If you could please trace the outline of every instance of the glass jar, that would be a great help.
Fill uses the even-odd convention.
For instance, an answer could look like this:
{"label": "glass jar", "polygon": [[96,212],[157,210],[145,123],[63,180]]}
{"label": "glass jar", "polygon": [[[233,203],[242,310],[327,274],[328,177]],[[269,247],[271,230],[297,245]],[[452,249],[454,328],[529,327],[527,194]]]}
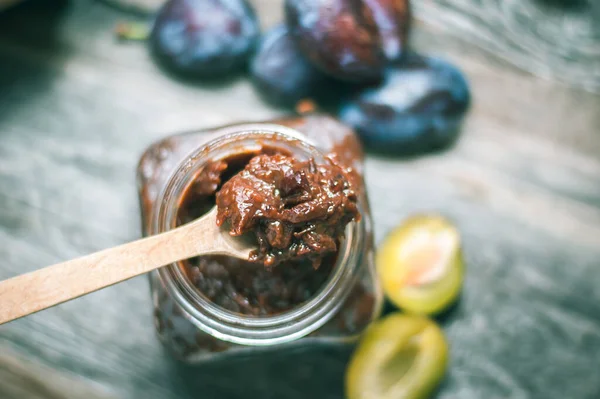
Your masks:
{"label": "glass jar", "polygon": [[334,157],[343,165],[353,170],[361,220],[348,225],[331,272],[322,286],[311,298],[282,313],[263,316],[250,316],[222,308],[212,302],[196,288],[182,263],[174,264],[149,273],[156,329],[162,342],[180,359],[195,363],[224,356],[254,353],[277,348],[328,342],[346,342],[354,339],[381,313],[383,298],[374,270],[372,225],[363,179],[363,158],[361,146],[353,131],[329,116],[315,113],[263,123],[243,123],[171,136],[150,146],[141,158],[137,173],[144,235],[156,234],[177,227],[177,215],[184,193],[208,162],[221,160],[238,153],[265,146],[276,147],[290,152],[298,159],[314,158],[318,162],[327,157]]}

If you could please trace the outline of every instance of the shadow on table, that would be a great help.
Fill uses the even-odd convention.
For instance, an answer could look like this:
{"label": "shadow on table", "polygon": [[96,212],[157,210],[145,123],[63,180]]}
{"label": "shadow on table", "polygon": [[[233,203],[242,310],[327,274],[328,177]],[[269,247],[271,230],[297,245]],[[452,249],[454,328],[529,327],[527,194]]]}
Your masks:
{"label": "shadow on table", "polygon": [[46,59],[50,58],[63,57],[68,53],[62,46],[58,36],[60,23],[70,2],[66,0],[28,0],[0,13],[0,94],[0,121],[4,119],[6,115],[16,112],[18,108],[26,107],[36,95],[43,93],[49,90],[59,71],[48,66]]}
{"label": "shadow on table", "polygon": [[558,7],[562,8],[566,10],[580,10],[587,6],[588,0],[535,0],[535,2],[542,6],[549,6]]}
{"label": "shadow on table", "polygon": [[[194,366],[187,365],[168,356],[170,376],[166,379],[173,385],[168,390],[176,392],[177,397],[194,399],[200,397],[220,399],[243,399],[252,398],[271,399],[304,399],[308,398],[331,399],[344,399],[344,378],[345,370],[354,348],[352,344],[343,345],[313,346],[309,348],[290,348],[266,352],[245,357],[234,356],[200,365]],[[460,296],[450,308],[435,318],[442,325],[462,311]],[[399,311],[394,305],[386,301],[383,316]],[[448,384],[447,378],[441,386]]]}
{"label": "shadow on table", "polygon": [[235,398],[256,398],[267,399],[271,398],[302,399],[308,398],[331,399],[343,399],[343,380],[345,368],[352,351],[352,346],[336,346],[278,351],[246,358],[239,357],[197,366],[188,366],[173,360],[170,368],[172,372],[173,390],[178,392],[182,397],[196,398],[200,397],[224,399]]}

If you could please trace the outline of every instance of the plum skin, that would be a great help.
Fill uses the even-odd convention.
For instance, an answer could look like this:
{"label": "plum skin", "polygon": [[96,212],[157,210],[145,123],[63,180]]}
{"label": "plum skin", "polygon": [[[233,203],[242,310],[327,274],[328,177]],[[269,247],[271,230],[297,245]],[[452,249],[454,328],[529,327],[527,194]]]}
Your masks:
{"label": "plum skin", "polygon": [[367,87],[363,89],[350,99],[343,102],[338,110],[338,117],[356,130],[366,147],[386,153],[415,153],[441,149],[450,146],[457,138],[463,118],[470,105],[471,98],[468,83],[461,71],[451,64],[439,58],[424,56],[413,54],[403,63],[387,70],[384,80],[375,86]]}
{"label": "plum skin", "polygon": [[242,69],[246,64],[258,41],[260,30],[255,12],[246,0],[169,0],[161,8],[156,15],[149,38],[149,44],[151,52],[161,65],[178,74],[193,77],[221,77]]}
{"label": "plum skin", "polygon": [[293,106],[303,99],[314,98],[324,89],[323,85],[327,85],[327,79],[325,75],[309,63],[300,52],[291,37],[285,25],[278,25],[264,34],[250,65],[250,72],[252,81],[264,100],[273,105]]}
{"label": "plum skin", "polygon": [[410,9],[408,0],[285,0],[286,21],[291,33],[303,54],[317,67],[332,77],[342,80],[357,82],[374,82],[380,79],[386,66],[401,59],[408,39],[410,20]]}

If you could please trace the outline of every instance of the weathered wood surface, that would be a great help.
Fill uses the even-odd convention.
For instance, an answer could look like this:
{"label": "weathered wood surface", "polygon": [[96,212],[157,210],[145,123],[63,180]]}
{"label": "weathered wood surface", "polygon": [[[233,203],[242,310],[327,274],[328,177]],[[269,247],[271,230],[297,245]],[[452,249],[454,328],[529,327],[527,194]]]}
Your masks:
{"label": "weathered wood surface", "polygon": [[455,35],[488,51],[510,63],[540,76],[553,79],[569,85],[600,93],[600,1],[596,0],[422,0],[413,2],[417,16],[447,33]]}
{"label": "weathered wood surface", "polygon": [[75,398],[98,399],[112,399],[109,395],[104,393],[102,389],[96,386],[80,376],[73,375],[50,368],[24,358],[20,355],[3,347],[3,351],[0,355],[0,398],[43,399],[60,399]]}
{"label": "weathered wood surface", "polygon": [[[450,34],[445,29],[419,24],[413,38],[418,48],[447,56],[467,71],[474,93],[474,104],[458,146],[443,154],[406,161],[369,156],[366,170],[378,240],[412,211],[437,210],[455,219],[464,234],[468,274],[461,304],[442,323],[452,347],[452,364],[439,398],[597,398],[600,393],[600,215],[600,97],[524,73]],[[281,113],[262,104],[243,78],[218,89],[186,85],[162,75],[149,59],[143,46],[118,44],[110,34],[113,24],[126,16],[101,4],[80,0],[53,14],[48,6],[20,9],[0,17],[0,274],[1,279],[140,237],[134,172],[138,157],[149,143],[172,132],[245,120],[261,120]],[[138,278],[10,324],[0,326],[0,397],[40,397],[19,390],[16,380],[32,392],[49,385],[53,393],[44,397],[94,397],[76,392],[73,381],[89,385],[90,392],[114,398],[308,398],[340,398],[344,367],[350,348],[314,348],[309,351],[267,356],[259,362],[244,359],[198,368],[185,368],[165,354],[154,336],[147,279]],[[257,7],[267,26],[280,17],[280,8],[267,1]],[[575,74],[583,67],[573,60],[562,66]]]}

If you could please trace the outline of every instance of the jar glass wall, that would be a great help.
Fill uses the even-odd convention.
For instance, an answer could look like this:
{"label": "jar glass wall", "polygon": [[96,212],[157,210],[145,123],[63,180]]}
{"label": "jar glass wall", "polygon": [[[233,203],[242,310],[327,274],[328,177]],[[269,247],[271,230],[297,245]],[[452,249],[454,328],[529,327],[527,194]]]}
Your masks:
{"label": "jar glass wall", "polygon": [[328,280],[309,299],[280,314],[256,316],[248,316],[221,308],[206,298],[194,286],[181,263],[173,265],[150,274],[155,323],[160,338],[177,357],[191,362],[204,361],[215,357],[246,353],[318,342],[340,342],[354,339],[381,312],[382,294],[374,273],[372,230],[367,198],[362,179],[363,162],[360,144],[352,131],[332,118],[317,113],[293,118],[276,120],[265,123],[239,124],[171,136],[151,146],[143,155],[139,165],[138,178],[144,235],[155,234],[176,227],[182,193],[207,162],[225,158],[238,152],[266,145],[284,149],[300,159],[314,157],[317,161],[325,156],[335,157],[340,164],[353,169],[359,198],[358,203],[362,216],[360,223],[350,223]]}

